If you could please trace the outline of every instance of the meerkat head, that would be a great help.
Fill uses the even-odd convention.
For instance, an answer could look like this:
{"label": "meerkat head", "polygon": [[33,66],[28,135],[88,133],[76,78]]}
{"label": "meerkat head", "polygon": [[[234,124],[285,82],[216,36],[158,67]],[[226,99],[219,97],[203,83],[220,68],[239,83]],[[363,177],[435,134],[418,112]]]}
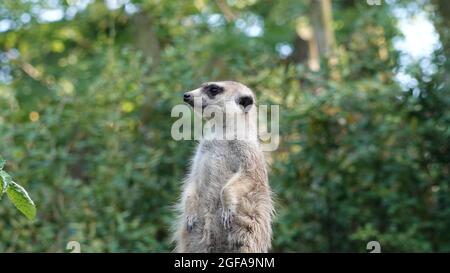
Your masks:
{"label": "meerkat head", "polygon": [[[255,107],[255,96],[251,89],[240,83],[232,81],[221,81],[219,82],[208,82],[204,83],[198,88],[185,93],[183,97],[185,102],[189,104],[205,119],[211,118],[211,112],[218,113],[220,112],[226,115],[231,114],[241,114],[245,115],[253,111]],[[208,107],[210,111],[205,111]]]}

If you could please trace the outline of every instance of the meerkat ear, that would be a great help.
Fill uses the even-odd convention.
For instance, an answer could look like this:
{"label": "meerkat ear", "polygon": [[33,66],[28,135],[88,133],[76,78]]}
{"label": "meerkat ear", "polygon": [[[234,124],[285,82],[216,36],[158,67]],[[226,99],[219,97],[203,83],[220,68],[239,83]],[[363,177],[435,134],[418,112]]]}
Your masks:
{"label": "meerkat ear", "polygon": [[252,97],[250,96],[243,96],[238,98],[238,104],[243,108],[244,112],[248,112],[253,104],[254,102]]}

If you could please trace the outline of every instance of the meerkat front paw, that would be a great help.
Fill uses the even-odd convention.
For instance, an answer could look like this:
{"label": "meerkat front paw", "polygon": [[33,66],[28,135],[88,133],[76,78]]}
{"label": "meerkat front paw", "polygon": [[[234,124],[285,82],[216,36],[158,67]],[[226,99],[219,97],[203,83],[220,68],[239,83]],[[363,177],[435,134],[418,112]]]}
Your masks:
{"label": "meerkat front paw", "polygon": [[186,228],[188,232],[191,232],[192,231],[194,227],[197,222],[197,217],[193,215],[190,215],[186,216]]}
{"label": "meerkat front paw", "polygon": [[226,230],[231,230],[231,226],[233,221],[234,215],[234,209],[230,208],[223,208],[222,213],[222,222]]}

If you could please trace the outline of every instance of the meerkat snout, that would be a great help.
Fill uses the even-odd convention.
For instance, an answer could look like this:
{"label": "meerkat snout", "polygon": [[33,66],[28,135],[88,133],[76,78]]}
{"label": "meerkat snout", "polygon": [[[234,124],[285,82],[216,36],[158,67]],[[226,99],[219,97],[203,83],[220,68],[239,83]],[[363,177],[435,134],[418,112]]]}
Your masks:
{"label": "meerkat snout", "polygon": [[253,98],[250,96],[243,96],[238,98],[237,102],[241,107],[244,112],[247,113],[250,109],[253,104]]}
{"label": "meerkat snout", "polygon": [[184,92],[183,97],[184,102],[186,102],[190,104],[191,104],[193,100],[191,95],[189,93],[185,93]]}

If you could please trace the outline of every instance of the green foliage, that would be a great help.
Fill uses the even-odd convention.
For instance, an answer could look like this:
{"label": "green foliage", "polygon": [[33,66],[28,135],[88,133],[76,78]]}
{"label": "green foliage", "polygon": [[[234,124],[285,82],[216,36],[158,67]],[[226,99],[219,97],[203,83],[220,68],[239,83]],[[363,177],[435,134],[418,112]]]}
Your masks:
{"label": "green foliage", "polygon": [[36,215],[36,207],[34,203],[24,188],[13,181],[10,175],[5,171],[3,169],[5,162],[1,157],[0,160],[0,199],[5,192],[8,197],[17,209],[23,213],[29,220],[34,220]]}
{"label": "green foliage", "polygon": [[8,184],[7,193],[8,197],[11,201],[16,207],[19,210],[30,220],[34,220],[36,215],[36,207],[34,203],[31,199],[26,191],[23,187],[12,181]]}
{"label": "green foliage", "polygon": [[[280,204],[279,217],[276,234],[283,234],[275,238],[278,245],[303,251],[351,251],[364,247],[363,241],[378,240],[384,251],[448,251],[450,238],[447,234],[450,212],[449,205],[448,162],[448,156],[443,157],[433,150],[435,145],[447,153],[449,149],[448,121],[431,120],[418,118],[415,113],[424,106],[417,99],[406,95],[405,100],[399,98],[403,94],[377,82],[364,84],[375,85],[367,92],[350,83],[334,87],[330,86],[323,94],[302,100],[296,109],[291,109],[283,120],[285,124],[283,134],[293,136],[284,142],[281,150],[288,151],[275,161],[273,172],[278,181],[283,181],[278,187]],[[439,114],[447,116],[450,104],[446,101],[447,108]],[[432,145],[429,141],[429,135],[437,136]],[[360,90],[356,95],[354,90]]]}
{"label": "green foliage", "polygon": [[[73,240],[80,242],[84,252],[131,252],[168,251],[172,249],[170,227],[175,216],[172,208],[178,198],[181,184],[195,143],[188,141],[178,142],[171,139],[170,130],[175,118],[170,117],[172,106],[181,103],[182,91],[196,86],[203,81],[227,79],[242,81],[255,90],[260,104],[279,104],[281,111],[281,141],[279,149],[268,156],[271,163],[270,181],[277,197],[277,214],[274,225],[274,251],[314,251],[365,252],[366,243],[371,240],[379,240],[383,251],[450,251],[450,168],[450,125],[449,63],[443,46],[430,61],[437,71],[431,74],[414,64],[406,71],[418,84],[404,91],[395,81],[395,74],[400,68],[399,52],[392,46],[398,30],[389,5],[368,8],[363,1],[334,1],[333,13],[337,45],[335,62],[316,72],[309,70],[306,65],[281,56],[277,50],[281,43],[294,48],[297,22],[309,15],[309,1],[229,1],[230,18],[226,18],[217,1],[128,1],[138,6],[141,12],[131,13],[123,6],[112,11],[101,1],[93,1],[74,16],[53,22],[44,22],[34,10],[49,8],[56,2],[66,9],[73,7],[74,1],[8,1],[0,2],[0,17],[13,21],[15,28],[0,34],[0,152],[9,162],[8,169],[29,191],[42,209],[33,223],[16,216],[8,201],[0,204],[0,252],[64,251],[66,243]],[[2,171],[1,186],[11,200],[29,218],[34,218],[35,208],[27,194]],[[262,21],[263,33],[254,37],[238,26]],[[30,22],[22,21],[24,12],[30,16]]]}

